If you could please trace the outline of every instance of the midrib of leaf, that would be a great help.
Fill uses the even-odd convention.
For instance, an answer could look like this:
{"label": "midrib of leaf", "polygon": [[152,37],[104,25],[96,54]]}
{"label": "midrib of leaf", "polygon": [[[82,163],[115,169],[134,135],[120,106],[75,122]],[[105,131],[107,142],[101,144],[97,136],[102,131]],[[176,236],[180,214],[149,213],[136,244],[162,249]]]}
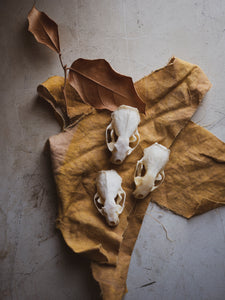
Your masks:
{"label": "midrib of leaf", "polygon": [[97,91],[99,98],[100,101],[104,107],[107,107],[107,105],[105,105],[105,104],[102,100],[101,98],[103,97],[100,97],[99,91],[99,87],[97,85]]}
{"label": "midrib of leaf", "polygon": [[48,38],[57,52],[58,54],[58,50],[54,42],[51,38],[47,31],[46,30],[44,24],[40,21],[42,27]]}
{"label": "midrib of leaf", "polygon": [[76,70],[72,68],[69,69],[74,72],[79,74],[80,76],[84,76],[83,77],[88,79],[88,80],[92,81],[97,84],[104,88],[107,88],[105,89],[109,90],[114,93],[126,99],[130,99],[129,98],[128,96],[125,96],[121,94],[116,91],[115,91],[109,87],[105,86],[96,80],[93,79],[79,71]]}

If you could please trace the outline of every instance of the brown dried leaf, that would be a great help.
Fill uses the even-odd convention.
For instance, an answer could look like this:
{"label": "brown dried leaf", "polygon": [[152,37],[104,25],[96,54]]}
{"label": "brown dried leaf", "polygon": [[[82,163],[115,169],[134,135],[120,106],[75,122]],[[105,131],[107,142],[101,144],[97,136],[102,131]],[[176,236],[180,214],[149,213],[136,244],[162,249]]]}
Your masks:
{"label": "brown dried leaf", "polygon": [[43,12],[38,11],[35,7],[34,5],[33,7],[29,13],[28,16],[29,25],[28,29],[34,36],[39,43],[41,43],[45,45],[54,51],[58,53],[60,53],[60,47],[58,29],[58,25]]}
{"label": "brown dried leaf", "polygon": [[140,112],[145,113],[145,104],[140,98],[137,94],[131,77],[128,77],[115,72],[107,61],[103,59],[90,60],[82,59],[81,58],[75,61],[74,61],[70,68],[68,80],[71,85],[78,93],[84,102],[89,104],[98,109],[106,109],[113,111],[117,109],[121,104],[132,106],[138,108]]}

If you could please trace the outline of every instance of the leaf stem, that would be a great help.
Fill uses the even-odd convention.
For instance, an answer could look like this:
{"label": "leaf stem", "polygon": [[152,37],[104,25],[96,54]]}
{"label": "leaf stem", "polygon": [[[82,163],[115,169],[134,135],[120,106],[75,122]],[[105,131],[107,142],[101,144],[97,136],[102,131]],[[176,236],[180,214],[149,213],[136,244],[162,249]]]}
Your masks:
{"label": "leaf stem", "polygon": [[67,65],[65,65],[64,68],[64,85],[63,89],[65,90],[66,85],[67,73]]}
{"label": "leaf stem", "polygon": [[67,65],[64,65],[62,59],[62,55],[60,51],[59,53],[59,57],[60,63],[64,71],[64,85],[63,89],[65,89],[66,84],[67,72]]}
{"label": "leaf stem", "polygon": [[64,66],[62,59],[62,55],[60,51],[59,53],[59,57],[60,63],[64,71],[64,85],[62,89],[64,96],[65,104],[65,108],[67,116],[68,116],[67,107],[67,103],[66,92],[66,88],[67,72],[67,68],[68,70],[66,63]]}
{"label": "leaf stem", "polygon": [[62,55],[60,51],[59,53],[59,57],[60,63],[63,69],[65,68],[65,67],[62,60]]}

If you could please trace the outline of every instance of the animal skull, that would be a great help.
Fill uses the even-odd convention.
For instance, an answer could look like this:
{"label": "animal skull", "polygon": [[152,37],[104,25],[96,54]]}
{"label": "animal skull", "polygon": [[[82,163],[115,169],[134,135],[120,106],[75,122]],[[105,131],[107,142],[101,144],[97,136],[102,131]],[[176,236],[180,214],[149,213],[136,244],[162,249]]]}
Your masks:
{"label": "animal skull", "polygon": [[[139,114],[138,109],[130,106],[121,105],[118,109],[111,114],[112,121],[108,126],[106,130],[106,141],[108,149],[112,152],[112,156],[111,161],[115,164],[121,164],[126,157],[126,156],[131,154],[134,149],[136,148],[139,143],[140,138],[137,127],[140,122],[140,118]],[[129,146],[131,142],[134,146]]]}
{"label": "animal skull", "polygon": [[119,221],[119,216],[122,212],[125,204],[126,194],[121,186],[122,180],[118,173],[114,170],[109,170],[105,171],[100,171],[98,175],[96,180],[97,188],[97,192],[94,197],[94,202],[96,207],[101,214],[105,217],[107,222],[109,226],[114,226],[118,225]]}
{"label": "animal skull", "polygon": [[135,174],[134,176],[134,180],[136,187],[135,191],[133,193],[136,198],[141,199],[145,198],[148,194],[154,190],[159,187],[159,185],[163,182],[165,177],[164,168],[169,159],[170,150],[161,144],[155,143],[149,147],[144,149],[144,155],[142,159],[137,162]]}

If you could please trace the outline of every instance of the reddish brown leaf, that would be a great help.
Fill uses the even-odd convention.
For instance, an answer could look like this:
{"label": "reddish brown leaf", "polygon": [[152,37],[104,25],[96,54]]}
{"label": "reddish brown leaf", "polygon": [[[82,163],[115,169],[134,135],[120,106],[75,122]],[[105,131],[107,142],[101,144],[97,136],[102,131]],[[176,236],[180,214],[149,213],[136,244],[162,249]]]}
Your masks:
{"label": "reddish brown leaf", "polygon": [[37,41],[45,45],[54,51],[58,53],[60,53],[60,47],[58,29],[58,25],[43,12],[38,11],[34,6],[29,13],[28,16],[29,25],[28,30],[33,34]]}
{"label": "reddish brown leaf", "polygon": [[70,68],[68,80],[71,85],[79,94],[81,98],[84,102],[89,104],[98,109],[107,109],[114,111],[119,106],[123,104],[131,106],[138,108],[140,112],[145,113],[145,103],[140,99],[135,90],[133,82],[131,78],[120,74],[114,71],[108,62],[103,59],[89,60],[81,59],[81,58],[75,61],[74,61]]}

